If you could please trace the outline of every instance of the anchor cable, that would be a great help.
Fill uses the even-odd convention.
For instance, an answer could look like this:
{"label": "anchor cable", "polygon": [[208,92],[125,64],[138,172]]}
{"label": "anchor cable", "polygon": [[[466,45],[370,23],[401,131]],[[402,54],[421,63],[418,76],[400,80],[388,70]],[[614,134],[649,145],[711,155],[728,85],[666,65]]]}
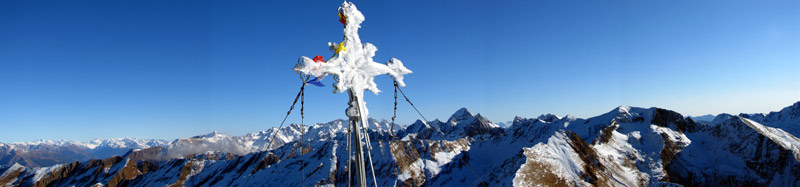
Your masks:
{"label": "anchor cable", "polygon": [[281,129],[291,112],[294,108],[298,100],[301,96],[303,94],[306,83],[304,82],[303,82],[299,92],[298,93],[291,106],[281,123],[277,130],[274,133],[273,131],[273,136],[271,137],[269,142],[267,145],[268,147],[266,148],[272,148],[272,144],[274,140],[275,136],[280,129]]}
{"label": "anchor cable", "polygon": [[[304,133],[305,129],[304,124],[304,93],[305,92],[301,91],[301,106],[300,110],[301,118],[301,125],[300,129],[301,135],[300,147],[301,163],[301,171],[302,179],[301,186],[304,186],[305,180],[305,171],[304,173],[305,165],[305,159],[304,155],[305,151],[304,152],[305,147],[304,142],[305,144]],[[304,80],[304,84],[305,86],[305,82]]]}
{"label": "anchor cable", "polygon": [[[427,120],[422,114],[415,106],[405,94],[400,87],[396,85],[395,88],[399,90],[402,95],[405,99],[426,122],[427,124]],[[461,161],[471,172],[477,179],[481,181],[482,184],[485,183],[480,176],[478,176],[474,169],[470,167],[467,163],[463,161],[462,157],[458,157],[459,161]],[[443,134],[443,132],[437,127],[430,125],[428,125],[434,128],[438,131]]]}

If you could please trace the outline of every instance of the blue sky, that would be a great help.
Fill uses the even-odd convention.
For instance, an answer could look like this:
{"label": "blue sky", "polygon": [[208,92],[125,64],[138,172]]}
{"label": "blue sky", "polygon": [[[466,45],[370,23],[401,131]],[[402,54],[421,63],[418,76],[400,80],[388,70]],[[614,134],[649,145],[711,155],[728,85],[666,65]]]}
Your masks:
{"label": "blue sky", "polygon": [[[459,108],[466,107],[495,121],[511,121],[514,116],[533,117],[546,113],[589,117],[604,113],[620,105],[667,108],[689,115],[776,111],[800,99],[800,1],[505,1],[490,3],[486,1],[450,2],[408,1],[397,2],[355,1],[366,18],[360,30],[362,41],[375,44],[378,48],[375,60],[383,63],[392,57],[400,58],[414,73],[407,75],[405,91],[429,119],[445,119]],[[97,138],[129,137],[174,139],[216,131],[236,135],[263,130],[278,125],[300,86],[299,78],[291,69],[299,56],[331,56],[325,44],[342,40],[342,28],[335,13],[340,1],[188,1],[172,0],[98,1],[0,1],[0,142],[29,141],[39,139],[63,139],[84,141]],[[305,122],[324,122],[344,117],[347,94],[333,94],[330,87],[309,87],[306,92]],[[372,117],[390,119],[392,111],[392,80],[384,75],[376,80],[382,94],[365,96]],[[398,121],[407,125],[419,117],[401,99]],[[287,122],[300,123],[297,109]]]}

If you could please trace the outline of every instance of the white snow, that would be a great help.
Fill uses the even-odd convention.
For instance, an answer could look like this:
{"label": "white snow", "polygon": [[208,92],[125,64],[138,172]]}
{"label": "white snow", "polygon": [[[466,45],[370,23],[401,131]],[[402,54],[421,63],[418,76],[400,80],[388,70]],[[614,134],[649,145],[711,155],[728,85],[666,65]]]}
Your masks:
{"label": "white snow", "polygon": [[63,168],[63,164],[59,164],[57,165],[56,165],[48,167],[44,167],[36,169],[34,179],[34,181],[38,181],[43,177],[48,175],[53,171],[61,168],[62,166]]}
{"label": "white snow", "polygon": [[134,149],[141,149],[156,146],[166,145],[169,141],[157,139],[146,139],[124,138],[113,138],[111,139],[97,139],[85,142],[61,140],[38,140],[30,142],[16,142],[9,144],[5,144],[15,149],[22,151],[36,150],[44,146],[63,146],[72,145],[92,150],[103,148]]}
{"label": "white snow", "polygon": [[589,184],[581,180],[580,173],[582,173],[584,164],[578,155],[574,152],[569,144],[566,140],[567,139],[563,133],[564,132],[558,132],[547,140],[547,143],[539,143],[531,148],[524,148],[525,154],[529,159],[548,166],[543,167],[545,168],[552,168],[551,172],[561,178],[570,181],[579,181],[583,182],[578,186],[588,186]]}
{"label": "white snow", "polygon": [[782,147],[786,149],[791,150],[794,154],[796,160],[800,161],[800,139],[780,129],[765,126],[752,120],[745,118],[740,118],[746,124]]}

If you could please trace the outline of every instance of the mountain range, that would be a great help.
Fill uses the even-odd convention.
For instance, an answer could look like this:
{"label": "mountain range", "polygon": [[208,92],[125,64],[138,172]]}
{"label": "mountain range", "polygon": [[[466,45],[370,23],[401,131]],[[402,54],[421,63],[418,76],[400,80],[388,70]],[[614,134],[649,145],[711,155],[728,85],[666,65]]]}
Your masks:
{"label": "mountain range", "polygon": [[[600,115],[586,119],[548,114],[532,118],[517,117],[509,123],[495,124],[481,115],[462,108],[446,120],[421,121],[389,131],[391,124],[385,121],[370,120],[367,131],[370,137],[369,152],[372,167],[368,167],[368,183],[382,186],[601,186],[800,186],[800,101],[779,111],[763,114],[715,115],[711,121],[693,119],[667,109],[620,106]],[[242,136],[229,136],[218,132],[173,141],[124,139],[98,140],[90,142],[42,141],[23,143],[0,144],[0,185],[9,186],[312,186],[343,186],[355,181],[348,171],[347,120],[335,120],[331,122],[304,126],[293,124],[280,129],[275,128]],[[268,139],[274,135],[276,141],[270,145]]]}

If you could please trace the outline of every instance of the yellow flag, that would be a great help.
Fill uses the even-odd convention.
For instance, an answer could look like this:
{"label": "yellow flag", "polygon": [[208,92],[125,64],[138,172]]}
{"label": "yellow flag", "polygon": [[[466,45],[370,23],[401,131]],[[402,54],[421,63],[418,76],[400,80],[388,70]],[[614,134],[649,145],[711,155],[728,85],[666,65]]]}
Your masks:
{"label": "yellow flag", "polygon": [[346,51],[346,49],[343,44],[344,44],[344,41],[342,41],[336,49],[336,52],[337,54],[342,51]]}

